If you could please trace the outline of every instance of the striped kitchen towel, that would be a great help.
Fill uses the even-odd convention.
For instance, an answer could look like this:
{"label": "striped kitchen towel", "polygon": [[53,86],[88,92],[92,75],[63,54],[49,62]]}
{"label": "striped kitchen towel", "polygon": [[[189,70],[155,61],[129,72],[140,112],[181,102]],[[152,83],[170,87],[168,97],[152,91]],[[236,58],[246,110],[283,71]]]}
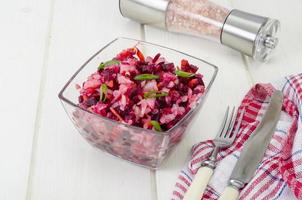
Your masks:
{"label": "striped kitchen towel", "polygon": [[[268,100],[275,89],[283,91],[284,99],[281,116],[274,134],[264,157],[251,181],[240,191],[240,200],[283,200],[302,199],[302,74],[297,75],[286,77],[279,81],[271,84],[257,84],[250,90],[243,100],[239,108],[239,112],[245,112],[236,140],[232,146],[221,151],[218,156],[217,166],[204,194],[200,199],[209,200],[213,200],[217,199],[227,185],[227,182],[231,174],[233,168],[240,155],[244,143],[254,131],[261,120],[269,102]],[[213,148],[213,141],[204,141],[193,146],[191,159],[186,167],[179,174],[171,200],[181,200],[183,197],[201,163],[208,158]]]}

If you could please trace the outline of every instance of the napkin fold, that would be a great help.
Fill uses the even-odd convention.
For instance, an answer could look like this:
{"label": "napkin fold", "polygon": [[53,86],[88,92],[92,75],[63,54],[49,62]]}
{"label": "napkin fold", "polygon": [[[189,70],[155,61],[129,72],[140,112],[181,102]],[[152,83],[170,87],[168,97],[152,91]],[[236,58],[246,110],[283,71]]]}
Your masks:
{"label": "napkin fold", "polygon": [[[284,97],[281,116],[267,150],[263,159],[259,165],[252,180],[240,191],[239,200],[283,200],[302,199],[302,74],[286,77],[276,82],[269,84],[256,84],[246,95],[242,101],[239,110],[240,114],[244,110],[244,116],[240,126],[240,130],[232,146],[219,152],[218,157],[217,166],[204,194],[200,199],[205,200],[213,200],[218,199],[226,186],[232,171],[240,155],[243,145],[259,124],[264,114],[269,103],[269,98],[276,89],[283,91]],[[179,174],[171,199],[174,200],[181,200],[191,183],[196,173],[202,162],[208,158],[214,146],[212,140],[208,140],[197,144],[192,147],[191,153],[191,159],[187,165]],[[240,117],[238,113],[236,121]]]}

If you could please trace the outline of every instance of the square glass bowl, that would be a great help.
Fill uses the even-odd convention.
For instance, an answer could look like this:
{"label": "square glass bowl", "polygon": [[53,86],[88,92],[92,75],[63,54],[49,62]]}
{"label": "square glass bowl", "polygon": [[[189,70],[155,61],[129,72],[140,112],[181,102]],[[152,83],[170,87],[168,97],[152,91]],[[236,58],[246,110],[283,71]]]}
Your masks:
{"label": "square glass bowl", "polygon": [[[60,99],[66,112],[82,136],[92,145],[115,156],[147,168],[157,169],[174,147],[180,142],[188,127],[197,112],[201,107],[202,103],[212,84],[216,76],[218,69],[217,67],[207,62],[182,52],[158,45],[138,40],[126,38],[117,38],[108,44],[91,57],[88,61],[83,64],[68,81],[59,94]],[[100,63],[111,59],[119,52],[124,49],[130,48],[136,46],[142,51],[144,55],[148,55],[153,56],[159,53],[169,61],[175,63],[176,67],[180,63],[181,59],[187,59],[190,63],[199,67],[198,72],[204,75],[205,91],[204,95],[197,100],[195,107],[190,110],[174,127],[165,132],[157,132],[129,125],[103,117],[82,108],[78,106],[78,102],[79,92],[76,88],[76,84],[80,85],[86,80],[88,76],[95,72]]]}

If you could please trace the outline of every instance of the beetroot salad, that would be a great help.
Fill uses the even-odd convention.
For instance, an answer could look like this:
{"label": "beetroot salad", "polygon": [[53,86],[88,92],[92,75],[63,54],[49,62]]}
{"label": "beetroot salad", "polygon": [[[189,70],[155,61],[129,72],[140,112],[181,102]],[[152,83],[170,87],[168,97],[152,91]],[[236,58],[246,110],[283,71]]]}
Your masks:
{"label": "beetroot salad", "polygon": [[158,53],[153,57],[145,57],[139,49],[135,47],[124,50],[111,60],[101,63],[98,67],[96,72],[90,75],[86,81],[81,86],[77,86],[80,92],[79,101],[79,106],[96,114],[127,124],[157,131],[166,131],[171,128],[179,121],[194,107],[197,100],[204,92],[205,88],[203,80],[203,75],[197,73],[198,67],[191,64],[186,60],[181,60],[180,65],[176,66],[167,60]]}

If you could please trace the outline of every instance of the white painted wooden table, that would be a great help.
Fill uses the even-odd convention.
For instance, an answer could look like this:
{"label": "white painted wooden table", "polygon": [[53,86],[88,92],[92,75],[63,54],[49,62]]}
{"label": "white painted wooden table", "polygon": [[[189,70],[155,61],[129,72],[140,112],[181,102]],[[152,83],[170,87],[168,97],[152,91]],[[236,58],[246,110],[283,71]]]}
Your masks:
{"label": "white painted wooden table", "polygon": [[[178,173],[184,163],[191,146],[199,141],[211,138],[215,135],[222,114],[227,104],[238,104],[243,96],[255,82],[268,82],[282,76],[302,72],[302,23],[298,22],[302,19],[302,0],[285,1],[281,0],[229,0],[230,5],[240,9],[280,19],[282,27],[280,45],[275,57],[269,63],[263,64],[256,63],[234,51],[209,41],[165,32],[148,26],[142,26],[120,16],[118,8],[118,0],[10,0],[1,3],[0,12],[0,56],[1,60],[0,79],[0,200],[85,200],[117,200],[121,199],[142,200],[168,200]],[[118,36],[124,36],[141,39],[178,49],[216,64],[220,69],[217,79],[191,131],[159,171],[155,172],[131,165],[101,153],[87,144],[76,131],[60,105],[57,94],[67,79],[86,59],[108,42]]]}

